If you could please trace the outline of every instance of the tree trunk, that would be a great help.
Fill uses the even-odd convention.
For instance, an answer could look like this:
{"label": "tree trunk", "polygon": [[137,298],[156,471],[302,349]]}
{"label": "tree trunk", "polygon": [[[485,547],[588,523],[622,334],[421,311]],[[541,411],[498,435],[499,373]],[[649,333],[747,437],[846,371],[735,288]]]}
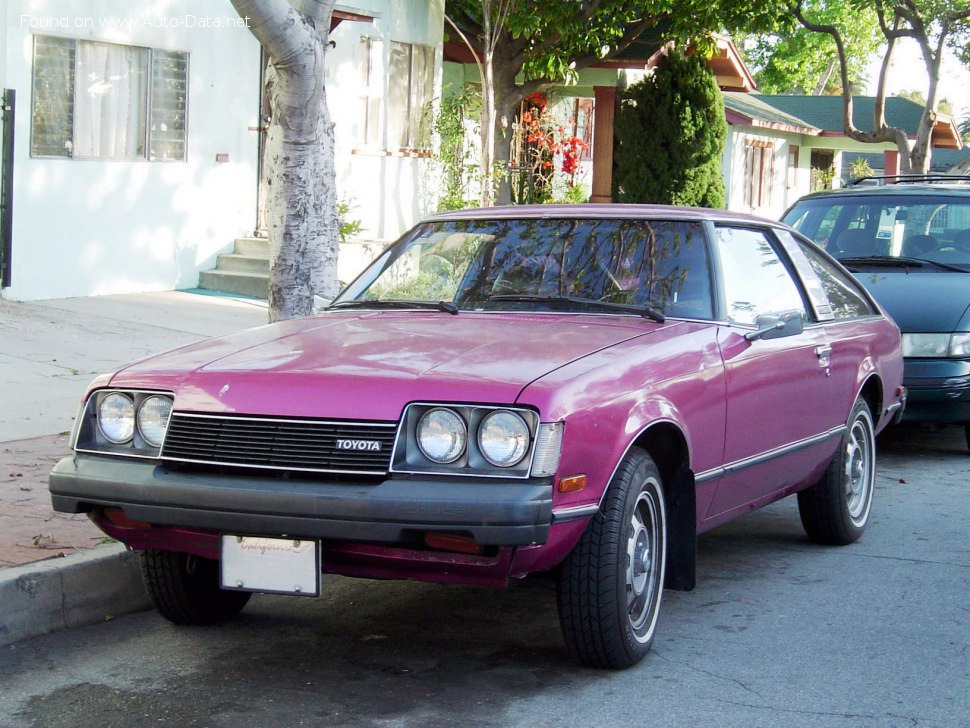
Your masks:
{"label": "tree trunk", "polygon": [[918,39],[929,78],[929,86],[924,109],[918,128],[915,141],[909,156],[912,173],[917,174],[925,174],[929,172],[932,153],[931,141],[933,128],[937,119],[937,101],[943,46],[945,35],[941,35],[935,57],[929,46],[929,39],[924,37]]}
{"label": "tree trunk", "polygon": [[484,55],[482,66],[482,82],[481,137],[482,150],[481,183],[481,207],[489,207],[493,202],[495,146],[496,137],[495,133],[496,117],[493,69],[493,54],[487,51]]}
{"label": "tree trunk", "polygon": [[315,18],[311,19],[291,7],[285,0],[230,0],[241,17],[248,18],[250,29],[271,57],[265,84],[272,114],[267,135],[264,172],[267,189],[267,221],[270,251],[269,314],[270,322],[308,315],[313,312],[314,296],[329,298],[337,294],[336,264],[339,227],[336,204],[333,124],[326,105],[324,66],[330,16],[335,0],[315,0]]}
{"label": "tree trunk", "polygon": [[495,202],[500,205],[507,205],[511,203],[511,179],[510,172],[512,139],[516,112],[521,101],[528,95],[540,89],[539,85],[528,83],[522,86],[516,85],[515,78],[518,69],[500,59],[494,64],[493,75],[495,111],[492,130],[494,155],[494,163],[500,166],[502,171],[495,183]]}

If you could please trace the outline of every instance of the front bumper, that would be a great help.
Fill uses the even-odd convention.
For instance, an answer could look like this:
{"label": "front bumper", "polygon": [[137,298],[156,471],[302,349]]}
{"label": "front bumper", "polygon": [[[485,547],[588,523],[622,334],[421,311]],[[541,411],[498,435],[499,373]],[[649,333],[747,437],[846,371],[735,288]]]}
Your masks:
{"label": "front bumper", "polygon": [[902,420],[908,422],[961,423],[970,422],[970,361],[949,359],[906,359],[904,363],[904,384],[909,392]]}
{"label": "front bumper", "polygon": [[70,513],[88,512],[107,507],[121,508],[128,519],[160,526],[174,526],[237,534],[299,537],[395,544],[412,542],[428,531],[465,534],[484,546],[523,546],[546,543],[552,518],[552,480],[505,481],[498,479],[440,478],[393,478],[374,484],[261,477],[176,471],[154,461],[81,454],[62,459],[51,472],[49,482],[54,510]]}

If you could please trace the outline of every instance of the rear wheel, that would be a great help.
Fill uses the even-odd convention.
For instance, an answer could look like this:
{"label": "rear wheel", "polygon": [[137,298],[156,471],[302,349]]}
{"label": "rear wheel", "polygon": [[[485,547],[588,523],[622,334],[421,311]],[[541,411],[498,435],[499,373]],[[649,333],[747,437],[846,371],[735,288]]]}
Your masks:
{"label": "rear wheel", "polygon": [[666,563],[666,514],[661,478],[657,468],[647,452],[634,448],[624,459],[610,485],[601,508],[560,568],[558,598],[560,623],[565,640],[576,658],[586,665],[601,668],[626,668],[640,661],[651,648],[660,608]]}
{"label": "rear wheel", "polygon": [[833,545],[846,545],[860,538],[870,517],[875,477],[875,437],[872,419],[867,403],[860,398],[855,403],[839,448],[820,482],[798,494],[798,505],[803,527],[810,538],[818,543]]}
{"label": "rear wheel", "polygon": [[970,451],[970,423],[964,424],[965,436],[968,449]]}
{"label": "rear wheel", "polygon": [[223,590],[219,586],[219,562],[184,553],[156,550],[146,550],[141,553],[141,567],[144,582],[152,603],[162,616],[173,623],[188,625],[208,625],[223,622],[235,616],[245,607],[251,596],[249,592]]}

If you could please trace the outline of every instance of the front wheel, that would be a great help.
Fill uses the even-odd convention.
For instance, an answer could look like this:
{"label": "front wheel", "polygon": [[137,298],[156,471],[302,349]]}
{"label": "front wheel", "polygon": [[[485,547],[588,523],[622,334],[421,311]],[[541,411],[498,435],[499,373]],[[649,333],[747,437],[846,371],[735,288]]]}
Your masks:
{"label": "front wheel", "polygon": [[208,625],[220,623],[234,617],[245,607],[251,596],[250,592],[222,590],[219,585],[219,562],[184,553],[158,550],[146,550],[141,553],[141,567],[144,582],[150,598],[157,611],[166,619],[176,624],[191,625]]}
{"label": "front wheel", "polygon": [[798,495],[799,512],[805,532],[814,542],[831,545],[846,545],[859,539],[869,521],[875,480],[875,436],[872,418],[867,403],[860,398],[854,405],[840,446],[821,481]]}
{"label": "front wheel", "polygon": [[661,478],[655,463],[645,451],[634,447],[623,460],[609,487],[601,508],[560,568],[558,590],[558,603],[561,628],[569,648],[579,661],[592,667],[617,669],[633,666],[646,655],[652,644],[660,608],[666,564],[666,513]]}

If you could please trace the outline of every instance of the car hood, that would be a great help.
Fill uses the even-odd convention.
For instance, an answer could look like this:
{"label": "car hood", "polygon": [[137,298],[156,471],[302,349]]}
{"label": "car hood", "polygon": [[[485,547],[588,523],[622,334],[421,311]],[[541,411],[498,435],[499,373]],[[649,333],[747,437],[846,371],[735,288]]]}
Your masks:
{"label": "car hood", "polygon": [[901,331],[911,333],[947,333],[955,330],[970,308],[970,273],[943,271],[939,272],[881,270],[856,272],[855,276],[869,291],[896,322]]}
{"label": "car hood", "polygon": [[659,328],[640,317],[463,313],[457,316],[436,312],[381,312],[360,314],[333,313],[313,318],[284,322],[194,344],[143,360],[118,372],[110,385],[175,391],[175,410],[184,411],[359,419],[396,420],[408,401],[446,401],[513,403],[526,385],[547,373],[594,352]]}

